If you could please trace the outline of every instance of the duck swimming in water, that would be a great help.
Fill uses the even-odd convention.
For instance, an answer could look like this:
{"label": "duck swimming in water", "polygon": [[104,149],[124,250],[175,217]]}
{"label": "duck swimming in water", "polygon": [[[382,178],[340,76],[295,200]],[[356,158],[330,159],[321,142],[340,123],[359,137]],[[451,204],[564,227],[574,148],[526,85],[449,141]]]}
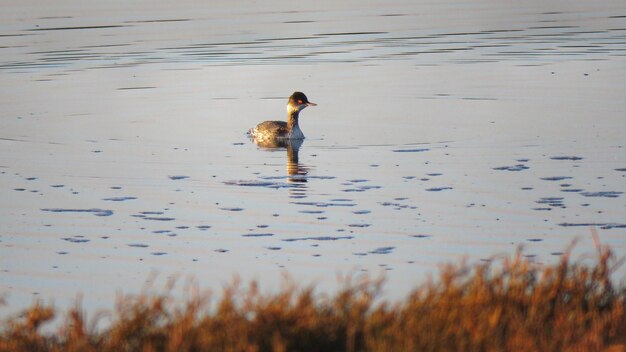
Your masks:
{"label": "duck swimming in water", "polygon": [[265,121],[250,129],[248,133],[251,138],[262,141],[263,140],[281,139],[292,140],[300,140],[305,138],[298,124],[299,112],[309,106],[316,106],[317,104],[310,102],[304,93],[300,92],[294,92],[289,98],[287,106],[287,122],[283,121]]}

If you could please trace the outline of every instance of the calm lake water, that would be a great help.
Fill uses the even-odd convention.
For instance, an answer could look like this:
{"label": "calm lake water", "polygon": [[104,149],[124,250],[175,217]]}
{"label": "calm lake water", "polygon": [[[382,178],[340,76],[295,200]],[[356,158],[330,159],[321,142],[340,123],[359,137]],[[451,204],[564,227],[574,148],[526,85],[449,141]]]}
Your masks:
{"label": "calm lake water", "polygon": [[[201,286],[218,290],[236,274],[245,280],[258,278],[266,290],[274,290],[285,272],[304,284],[317,283],[323,290],[335,287],[337,274],[385,273],[387,297],[401,297],[444,263],[466,258],[474,262],[513,252],[520,244],[536,263],[554,263],[575,238],[577,255],[594,253],[590,228],[598,229],[602,243],[610,245],[620,254],[626,254],[626,7],[623,1],[557,1],[544,4],[531,0],[514,2],[469,1],[369,2],[195,2],[79,2],[7,1],[0,15],[0,289],[9,302],[0,315],[6,316],[39,298],[70,306],[81,291],[86,309],[112,307],[116,292],[137,293],[156,271],[158,281],[174,276],[197,278]],[[289,148],[261,148],[247,139],[245,132],[263,119],[284,119],[287,97],[298,89],[319,105],[303,111],[299,122],[307,140]]]}

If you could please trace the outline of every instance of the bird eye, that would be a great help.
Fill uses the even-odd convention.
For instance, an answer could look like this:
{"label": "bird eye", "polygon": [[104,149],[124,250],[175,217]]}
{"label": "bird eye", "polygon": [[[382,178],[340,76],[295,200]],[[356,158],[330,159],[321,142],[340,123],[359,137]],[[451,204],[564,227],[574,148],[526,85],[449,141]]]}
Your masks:
{"label": "bird eye", "polygon": [[302,100],[298,100],[298,104],[302,104],[304,102]]}

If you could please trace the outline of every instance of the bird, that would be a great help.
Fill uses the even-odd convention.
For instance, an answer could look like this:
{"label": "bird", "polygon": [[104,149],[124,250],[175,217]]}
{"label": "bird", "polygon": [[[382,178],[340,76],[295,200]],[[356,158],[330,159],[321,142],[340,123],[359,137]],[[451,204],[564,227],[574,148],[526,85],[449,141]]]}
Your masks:
{"label": "bird", "polygon": [[316,106],[317,104],[309,101],[306,95],[302,92],[296,91],[289,98],[287,106],[287,121],[264,121],[248,131],[249,136],[256,141],[273,140],[301,140],[305,138],[298,124],[299,114],[302,110],[309,106]]}

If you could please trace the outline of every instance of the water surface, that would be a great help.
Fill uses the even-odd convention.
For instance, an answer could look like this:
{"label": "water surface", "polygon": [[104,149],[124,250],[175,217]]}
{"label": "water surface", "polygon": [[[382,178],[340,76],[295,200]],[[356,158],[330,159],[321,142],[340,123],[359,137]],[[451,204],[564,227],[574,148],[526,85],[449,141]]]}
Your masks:
{"label": "water surface", "polygon": [[[555,262],[572,239],[579,238],[577,253],[593,253],[590,227],[598,228],[601,240],[623,255],[626,248],[626,100],[626,6],[617,1],[538,4],[532,1],[503,4],[482,1],[351,3],[284,3],[277,1],[255,5],[220,2],[202,6],[194,2],[145,4],[110,3],[54,4],[29,1],[6,4],[0,17],[0,200],[0,284],[12,310],[28,305],[33,298],[53,299],[61,305],[71,304],[79,291],[87,308],[111,307],[116,291],[138,292],[154,270],[163,277],[195,275],[203,286],[218,289],[236,273],[246,279],[259,279],[271,291],[284,273],[325,288],[334,287],[336,274],[385,272],[387,296],[401,297],[443,263],[466,257],[475,261],[514,251],[520,243],[537,263]],[[320,105],[303,111],[300,121],[307,139],[296,147],[257,146],[246,138],[245,131],[264,119],[284,119],[286,99],[296,89]]]}

